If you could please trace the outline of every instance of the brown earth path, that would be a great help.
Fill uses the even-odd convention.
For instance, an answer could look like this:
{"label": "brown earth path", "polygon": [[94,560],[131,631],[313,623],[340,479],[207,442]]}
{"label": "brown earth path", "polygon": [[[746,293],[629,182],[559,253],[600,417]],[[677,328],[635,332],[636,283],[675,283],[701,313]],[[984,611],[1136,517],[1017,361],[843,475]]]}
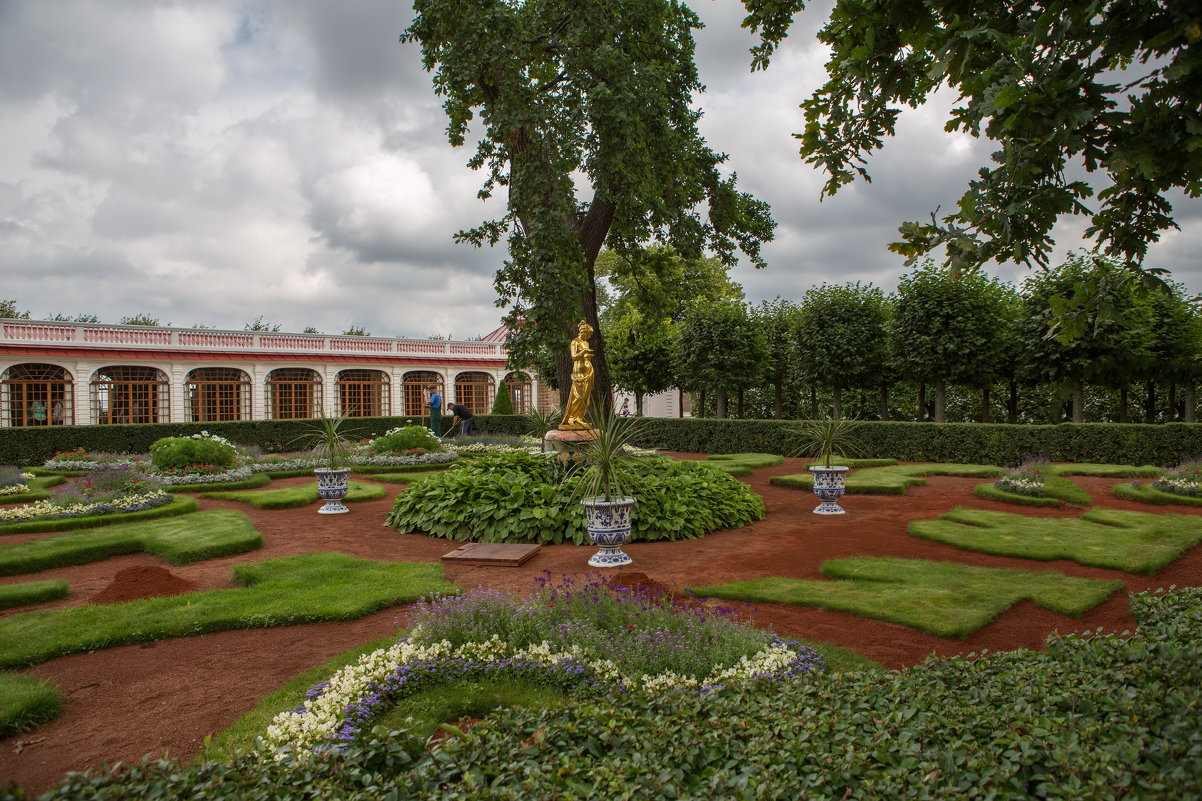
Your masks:
{"label": "brown earth path", "polygon": [[[745,528],[719,531],[699,540],[676,543],[635,543],[627,547],[636,570],[665,585],[683,587],[775,575],[817,579],[826,559],[856,555],[926,558],[989,566],[1057,570],[1071,575],[1123,579],[1126,589],[1077,620],[1022,602],[965,640],[948,640],[901,626],[830,611],[771,604],[752,610],[755,621],[776,631],[853,649],[894,669],[919,664],[929,655],[1041,647],[1049,633],[1101,628],[1118,631],[1134,628],[1125,594],[1172,585],[1202,584],[1202,546],[1152,576],[1135,576],[1063,561],[1044,563],[968,552],[906,535],[908,521],[936,517],[958,505],[1055,517],[1078,515],[1080,508],[1048,509],[1011,506],[976,498],[971,489],[982,480],[932,476],[927,486],[910,488],[905,496],[845,496],[846,516],[831,518],[809,514],[816,502],[810,493],[768,484],[770,476],[802,472],[804,462],[790,458],[778,467],[759,469],[744,480],[765,499],[767,519]],[[361,643],[396,631],[403,625],[404,609],[398,606],[357,620],[271,629],[231,631],[65,656],[25,671],[55,681],[67,701],[57,721],[0,741],[0,787],[14,780],[31,792],[41,792],[71,771],[166,754],[185,761],[200,751],[205,736],[223,730],[270,692],[299,673]],[[0,584],[61,577],[72,585],[69,599],[4,612],[0,615],[84,604],[111,586],[118,571],[135,566],[163,566],[201,590],[234,587],[229,571],[234,564],[308,552],[331,551],[389,561],[436,561],[456,544],[417,534],[399,534],[382,523],[400,486],[388,485],[385,499],[355,503],[347,516],[319,516],[315,506],[270,512],[234,502],[200,500],[200,509],[227,508],[245,512],[265,537],[262,550],[174,568],[145,553],[113,558],[97,563],[1,579]],[[543,569],[556,576],[584,572],[590,547],[549,546],[520,568],[448,565],[447,578],[466,588],[482,585],[524,591]],[[1153,507],[1117,499],[1109,492],[1116,479],[1075,478],[1103,508],[1200,514],[1194,507]],[[50,535],[0,536],[4,545]],[[273,486],[301,485],[311,478],[273,481]]]}

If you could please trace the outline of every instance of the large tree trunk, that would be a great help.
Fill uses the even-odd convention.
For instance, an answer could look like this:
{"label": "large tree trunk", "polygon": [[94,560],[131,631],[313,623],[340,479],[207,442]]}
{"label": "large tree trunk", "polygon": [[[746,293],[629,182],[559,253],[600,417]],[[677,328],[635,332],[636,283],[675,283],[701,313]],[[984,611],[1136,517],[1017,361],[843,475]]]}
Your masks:
{"label": "large tree trunk", "polygon": [[1128,423],[1129,406],[1128,387],[1125,383],[1119,387],[1119,396],[1118,423]]}
{"label": "large tree trunk", "polygon": [[833,390],[833,417],[837,419],[842,419],[842,389],[836,386]]}
{"label": "large tree trunk", "polygon": [[1186,382],[1183,388],[1184,402],[1184,407],[1183,422],[1190,423],[1196,422],[1196,391],[1194,382],[1192,380]]}
{"label": "large tree trunk", "polygon": [[935,412],[934,416],[935,422],[940,423],[946,422],[945,410],[946,394],[946,383],[944,379],[938,379],[935,383]]}
{"label": "large tree trunk", "polygon": [[1083,407],[1084,401],[1083,392],[1084,382],[1080,380],[1076,380],[1072,382],[1072,402],[1071,421],[1074,423],[1083,423]]}
{"label": "large tree trunk", "polygon": [[925,383],[919,383],[917,389],[917,405],[918,409],[917,416],[917,420],[922,423],[926,418],[926,387]]}
{"label": "large tree trunk", "polygon": [[744,389],[740,388],[737,394],[737,417],[740,419],[744,419],[745,415],[745,393]]}
{"label": "large tree trunk", "polygon": [[636,416],[642,417],[644,408],[644,393],[635,393],[636,405]]}
{"label": "large tree trunk", "polygon": [[721,419],[726,419],[727,415],[727,393],[725,388],[718,388],[716,391],[716,416]]}
{"label": "large tree trunk", "polygon": [[1007,403],[1007,422],[1011,424],[1017,424],[1018,414],[1018,386],[1016,381],[1012,380],[1008,382],[1009,395]]}
{"label": "large tree trunk", "polygon": [[1177,406],[1177,395],[1176,390],[1177,388],[1175,383],[1170,382],[1168,386],[1168,421],[1175,421],[1180,419]]}
{"label": "large tree trunk", "polygon": [[1148,381],[1146,385],[1145,410],[1145,422],[1151,424],[1155,422],[1156,412],[1156,386],[1154,381]]}
{"label": "large tree trunk", "polygon": [[880,400],[879,407],[879,412],[880,420],[887,421],[890,419],[889,412],[889,389],[887,384],[882,384],[879,389],[879,396]]}
{"label": "large tree trunk", "polygon": [[985,385],[981,391],[981,412],[980,423],[990,423],[990,403],[991,405],[990,392],[991,389],[989,385]]}

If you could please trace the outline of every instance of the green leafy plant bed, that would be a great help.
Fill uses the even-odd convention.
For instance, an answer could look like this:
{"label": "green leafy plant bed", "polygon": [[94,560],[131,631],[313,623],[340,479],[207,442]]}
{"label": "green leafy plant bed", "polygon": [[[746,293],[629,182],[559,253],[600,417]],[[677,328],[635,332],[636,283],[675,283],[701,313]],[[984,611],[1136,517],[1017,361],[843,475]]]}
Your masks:
{"label": "green leafy plant bed", "polygon": [[264,473],[255,473],[249,479],[233,482],[225,482],[201,484],[172,485],[172,491],[189,493],[198,492],[227,491],[246,489],[253,489],[267,485],[272,477]]}
{"label": "green leafy plant bed", "polygon": [[486,589],[419,604],[410,617],[416,623],[409,636],[389,648],[366,655],[313,689],[302,707],[278,715],[265,732],[265,745],[274,751],[319,752],[360,738],[400,703],[431,687],[456,683],[462,688],[498,680],[551,689],[553,698],[730,690],[759,682],[803,680],[824,668],[817,653],[797,643],[784,642],[735,618],[732,612],[698,606],[657,587],[623,585],[597,576],[569,577],[554,586],[544,577],[525,599]]}
{"label": "green leafy plant bed", "polygon": [[54,684],[49,681],[32,676],[0,672],[0,738],[19,733],[55,719],[61,712],[63,704],[61,696]]}
{"label": "green leafy plant bed", "polygon": [[1045,651],[1025,650],[933,660],[904,671],[862,671],[787,683],[768,682],[742,693],[586,700],[553,710],[514,709],[494,717],[442,748],[427,750],[425,740],[404,729],[372,734],[315,764],[250,754],[228,764],[216,761],[185,768],[164,760],[110,774],[99,770],[71,775],[53,797],[96,801],[271,798],[288,801],[316,798],[655,798],[688,799],[801,798],[819,801],[922,801],[971,797],[1018,801],[1049,797],[1119,801],[1202,798],[1202,773],[1196,769],[1202,738],[1196,712],[1202,705],[1202,663],[1196,656],[1202,633],[1202,589],[1133,596],[1131,606],[1140,629],[1132,636],[1094,634],[1049,637]]}
{"label": "green leafy plant bed", "polygon": [[456,592],[457,588],[444,579],[440,564],[387,563],[359,559],[339,554],[309,554],[235,566],[232,577],[245,587],[114,604],[32,612],[0,619],[0,667],[22,667],[69,653],[239,628],[263,628],[319,621],[355,619],[388,606],[411,602],[427,594]]}
{"label": "green leafy plant bed", "polygon": [[48,580],[13,584],[0,585],[0,609],[7,609],[25,605],[40,603],[45,601],[66,598],[70,592],[67,582],[59,580]]}
{"label": "green leafy plant bed", "polygon": [[775,466],[783,463],[784,457],[772,454],[744,453],[737,454],[720,454],[710,455],[707,459],[721,469],[733,475],[740,476],[750,474],[752,470],[766,467]]}
{"label": "green leafy plant bed", "polygon": [[[412,485],[398,496],[386,523],[404,533],[417,530],[452,540],[489,542],[588,543],[582,510],[575,496],[579,479],[570,473],[565,477],[555,475],[556,468],[543,457],[527,454],[508,454],[482,457]],[[764,517],[763,501],[741,482],[716,467],[703,462],[684,462],[658,457],[635,458],[639,486],[632,491],[638,500],[632,520],[632,538],[638,541],[692,539],[720,528],[737,527]]]}
{"label": "green leafy plant bed", "polygon": [[0,504],[21,503],[43,499],[51,496],[49,488],[63,483],[66,479],[62,476],[39,476],[28,480],[27,485],[28,491],[19,493],[0,495]]}
{"label": "green leafy plant bed", "polygon": [[[861,469],[849,473],[845,479],[846,493],[851,494],[877,494],[904,495],[906,487],[926,485],[925,476],[949,476],[979,478],[991,478],[1003,475],[1005,471],[1000,468],[986,465],[941,463],[934,464],[898,465]],[[812,490],[813,480],[810,473],[771,477],[770,484]]]}
{"label": "green leafy plant bed", "polygon": [[169,502],[161,506],[134,512],[127,512],[46,519],[0,525],[0,535],[10,534],[64,531],[100,527],[135,521],[149,520],[186,514],[195,511],[197,507],[195,498],[173,497]]}
{"label": "green leafy plant bed", "polygon": [[1113,495],[1128,500],[1157,505],[1173,505],[1202,506],[1202,497],[1184,495],[1162,491],[1149,484],[1134,482],[1130,484],[1116,484],[1112,489]]}
{"label": "green leafy plant bed", "polygon": [[1055,476],[1046,476],[1042,488],[1043,495],[1027,495],[1009,491],[992,483],[979,485],[974,488],[974,493],[982,498],[1020,505],[1054,507],[1059,505],[1061,501],[1077,505],[1092,505],[1092,499],[1089,493],[1077,484],[1067,479]]}
{"label": "green leafy plant bed", "polygon": [[176,566],[210,558],[247,552],[262,546],[262,538],[245,515],[231,510],[210,510],[184,516],[112,526],[103,529],[78,532],[0,547],[0,575],[15,575],[71,565],[86,564],[118,555],[141,552],[157,556]]}
{"label": "green leafy plant bed", "polygon": [[755,603],[788,603],[830,609],[905,625],[943,637],[964,638],[997,617],[1020,600],[1030,600],[1041,607],[1072,616],[1080,616],[1122,587],[1122,582],[1070,577],[1054,571],[1036,572],[980,567],[943,562],[894,558],[855,557],[826,561],[820,571],[834,582],[768,577],[748,581],[693,588],[698,595]]}
{"label": "green leafy plant bed", "polygon": [[[278,489],[204,493],[203,497],[207,498],[245,502],[262,509],[282,509],[306,506],[318,500],[320,496],[316,485],[282,488]],[[385,489],[379,486],[350,481],[348,494],[342,501],[351,502],[375,499],[385,496]]]}
{"label": "green leafy plant bed", "polygon": [[1040,560],[1068,559],[1085,565],[1117,569],[1132,573],[1150,573],[1176,560],[1187,550],[1202,542],[1202,518],[1191,515],[1156,514],[1096,509],[1085,513],[1079,518],[1036,518],[1002,512],[958,508],[936,520],[912,521],[908,528],[910,534],[968,550]]}

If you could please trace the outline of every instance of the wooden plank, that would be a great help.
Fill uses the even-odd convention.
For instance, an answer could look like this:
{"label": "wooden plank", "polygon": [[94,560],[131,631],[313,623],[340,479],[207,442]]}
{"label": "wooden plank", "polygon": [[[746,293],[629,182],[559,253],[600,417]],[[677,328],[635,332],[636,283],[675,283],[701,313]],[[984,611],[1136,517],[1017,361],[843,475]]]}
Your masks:
{"label": "wooden plank", "polygon": [[519,566],[535,556],[540,549],[540,545],[525,544],[478,543],[467,543],[442,556],[442,560],[467,565]]}

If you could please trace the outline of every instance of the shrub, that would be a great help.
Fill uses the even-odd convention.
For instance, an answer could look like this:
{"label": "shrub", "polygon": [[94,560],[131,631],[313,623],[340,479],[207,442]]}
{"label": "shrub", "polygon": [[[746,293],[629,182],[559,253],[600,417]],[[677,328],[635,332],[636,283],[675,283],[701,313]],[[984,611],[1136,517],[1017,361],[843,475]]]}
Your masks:
{"label": "shrub", "polygon": [[236,454],[234,448],[223,442],[209,437],[199,436],[197,437],[165,437],[153,443],[149,450],[152,464],[155,469],[168,470],[179,470],[194,465],[211,465],[222,468],[232,468],[236,463]]}
{"label": "shrub", "polygon": [[411,425],[392,429],[373,440],[367,448],[370,453],[380,455],[415,455],[425,452],[442,450],[442,445],[429,429],[419,425]]}
{"label": "shrub", "polygon": [[498,415],[514,415],[514,410],[508,386],[504,382],[498,387],[491,413]]}

